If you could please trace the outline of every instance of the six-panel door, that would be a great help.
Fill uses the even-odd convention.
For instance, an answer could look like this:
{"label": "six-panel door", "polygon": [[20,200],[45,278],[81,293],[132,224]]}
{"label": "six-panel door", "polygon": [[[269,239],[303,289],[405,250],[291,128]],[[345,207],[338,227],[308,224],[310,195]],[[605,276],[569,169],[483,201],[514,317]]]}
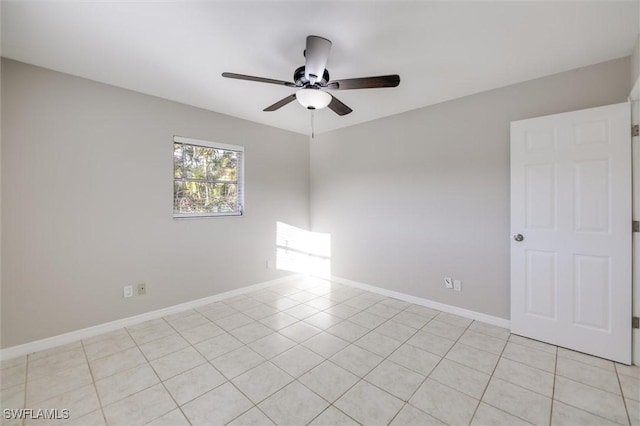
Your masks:
{"label": "six-panel door", "polygon": [[[630,106],[625,103],[513,122],[511,128],[511,323],[513,333],[624,363],[631,361],[631,294],[632,290],[631,199],[631,161]],[[513,237],[522,234],[521,242]]]}

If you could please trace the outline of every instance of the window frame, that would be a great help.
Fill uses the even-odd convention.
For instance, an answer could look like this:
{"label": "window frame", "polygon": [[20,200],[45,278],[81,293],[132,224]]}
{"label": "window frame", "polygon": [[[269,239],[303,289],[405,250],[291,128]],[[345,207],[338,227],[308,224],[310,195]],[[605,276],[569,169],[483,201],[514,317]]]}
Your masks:
{"label": "window frame", "polygon": [[[237,175],[237,179],[229,184],[234,182],[237,186],[237,202],[238,210],[231,212],[190,213],[177,213],[173,209],[173,219],[180,219],[208,218],[223,217],[240,217],[244,216],[244,197],[245,193],[244,178],[244,164],[245,150],[243,146],[220,143],[216,142],[190,138],[174,135],[172,144],[173,148],[173,155],[175,156],[175,143],[189,145],[220,150],[236,152],[238,156]],[[175,203],[175,182],[183,182],[188,180],[181,178],[175,178],[175,158],[173,160],[173,203]]]}

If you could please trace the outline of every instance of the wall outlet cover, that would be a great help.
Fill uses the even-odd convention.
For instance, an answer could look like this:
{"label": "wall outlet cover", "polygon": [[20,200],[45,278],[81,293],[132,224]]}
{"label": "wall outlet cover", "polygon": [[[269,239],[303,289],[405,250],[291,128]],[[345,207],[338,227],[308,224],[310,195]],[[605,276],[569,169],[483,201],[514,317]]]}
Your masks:
{"label": "wall outlet cover", "polygon": [[454,292],[455,291],[461,291],[461,281],[459,280],[454,280],[453,285]]}
{"label": "wall outlet cover", "polygon": [[138,295],[142,295],[146,294],[146,283],[141,283],[137,285],[137,293]]}
{"label": "wall outlet cover", "polygon": [[129,285],[124,287],[123,296],[124,298],[128,298],[133,296],[133,286]]}

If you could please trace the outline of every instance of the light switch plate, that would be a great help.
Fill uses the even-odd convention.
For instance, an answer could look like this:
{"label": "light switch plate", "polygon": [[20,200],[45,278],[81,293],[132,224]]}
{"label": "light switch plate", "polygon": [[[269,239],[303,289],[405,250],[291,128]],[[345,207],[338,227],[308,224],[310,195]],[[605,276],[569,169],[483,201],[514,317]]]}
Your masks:
{"label": "light switch plate", "polygon": [[448,289],[452,289],[453,287],[453,282],[451,277],[446,277],[444,278],[445,286]]}

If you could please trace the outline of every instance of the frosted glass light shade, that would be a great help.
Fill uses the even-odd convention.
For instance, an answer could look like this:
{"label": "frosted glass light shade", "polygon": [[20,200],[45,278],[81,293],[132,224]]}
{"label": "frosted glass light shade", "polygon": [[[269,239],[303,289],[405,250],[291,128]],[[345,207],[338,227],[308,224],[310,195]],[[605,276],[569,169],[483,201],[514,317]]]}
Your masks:
{"label": "frosted glass light shade", "polygon": [[310,109],[321,109],[327,107],[331,101],[332,97],[329,93],[322,91],[318,89],[302,89],[296,92],[296,98],[299,103],[304,107]]}

